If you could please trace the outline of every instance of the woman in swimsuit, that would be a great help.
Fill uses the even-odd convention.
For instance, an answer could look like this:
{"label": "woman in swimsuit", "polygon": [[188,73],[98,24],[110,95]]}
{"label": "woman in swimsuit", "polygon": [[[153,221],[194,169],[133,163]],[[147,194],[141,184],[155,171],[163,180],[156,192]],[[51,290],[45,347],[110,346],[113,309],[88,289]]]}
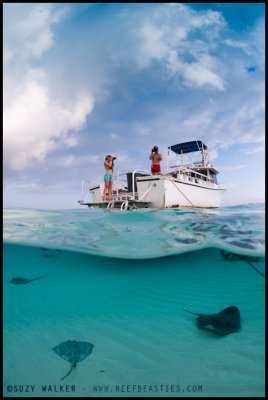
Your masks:
{"label": "woman in swimsuit", "polygon": [[104,166],[106,170],[106,174],[104,176],[104,184],[103,201],[106,201],[106,197],[107,191],[108,189],[108,197],[110,202],[111,200],[112,194],[113,176],[113,168],[112,164],[113,158],[111,155],[107,155],[105,159]]}

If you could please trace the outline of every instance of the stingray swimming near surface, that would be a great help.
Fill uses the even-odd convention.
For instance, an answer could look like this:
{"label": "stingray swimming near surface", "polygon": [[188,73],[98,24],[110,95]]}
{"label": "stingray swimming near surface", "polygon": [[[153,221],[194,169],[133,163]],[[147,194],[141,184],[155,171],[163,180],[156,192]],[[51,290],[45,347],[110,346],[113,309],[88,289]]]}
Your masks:
{"label": "stingray swimming near surface", "polygon": [[[56,255],[49,253],[48,254],[44,254],[40,256],[43,258],[55,258],[56,256]],[[40,247],[41,250],[47,252],[51,249],[49,249],[44,247]],[[60,251],[58,250],[56,249],[56,251]]]}
{"label": "stingray swimming near surface", "polygon": [[226,308],[218,313],[212,314],[202,314],[194,313],[190,311],[183,309],[185,311],[198,316],[197,320],[197,324],[198,328],[203,329],[207,329],[215,331],[219,334],[224,335],[237,331],[241,328],[240,316],[240,312],[236,306],[232,306],[227,308]]}
{"label": "stingray swimming near surface", "polygon": [[94,345],[88,342],[71,341],[69,340],[67,341],[62,343],[54,347],[53,349],[60,357],[69,362],[72,364],[70,370],[61,380],[65,379],[70,373],[71,373],[72,369],[76,367],[77,362],[84,360],[92,351]]}
{"label": "stingray swimming near surface", "polygon": [[221,254],[225,260],[230,262],[237,261],[245,261],[257,272],[262,276],[265,278],[265,274],[264,274],[255,267],[252,263],[253,262],[259,262],[261,258],[259,257],[246,255],[242,255],[229,252],[225,252],[224,250],[221,250]]}
{"label": "stingray swimming near surface", "polygon": [[224,250],[221,250],[221,254],[225,260],[232,262],[233,261],[241,261],[239,260],[247,261],[258,262],[260,261],[260,257],[245,255],[237,254],[229,252],[225,252]]}
{"label": "stingray swimming near surface", "polygon": [[10,279],[10,283],[17,285],[22,284],[26,284],[34,281],[37,280],[41,279],[41,277],[40,277],[33,279],[27,279],[19,277],[16,277],[11,280]]}

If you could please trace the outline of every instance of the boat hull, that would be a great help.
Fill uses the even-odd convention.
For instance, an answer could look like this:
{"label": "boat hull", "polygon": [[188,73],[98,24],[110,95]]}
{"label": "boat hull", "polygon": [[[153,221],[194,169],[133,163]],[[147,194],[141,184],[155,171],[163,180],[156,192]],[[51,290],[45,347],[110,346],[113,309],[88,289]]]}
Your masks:
{"label": "boat hull", "polygon": [[195,182],[195,180],[191,181],[185,181],[163,176],[152,176],[154,177],[138,178],[137,179],[138,198],[150,202],[152,208],[162,208],[185,207],[193,207],[212,208],[219,207],[226,189],[221,188],[217,185],[209,184],[201,186],[201,185]]}

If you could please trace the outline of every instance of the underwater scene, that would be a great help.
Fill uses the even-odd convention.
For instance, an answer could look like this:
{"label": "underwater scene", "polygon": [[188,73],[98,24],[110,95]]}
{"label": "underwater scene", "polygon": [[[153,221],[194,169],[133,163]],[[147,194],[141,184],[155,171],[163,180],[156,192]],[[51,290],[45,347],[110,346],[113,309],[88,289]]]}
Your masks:
{"label": "underwater scene", "polygon": [[248,204],[214,209],[140,209],[129,211],[95,209],[91,208],[62,210],[4,209],[3,217],[3,396],[11,397],[264,397],[265,391],[265,204]]}

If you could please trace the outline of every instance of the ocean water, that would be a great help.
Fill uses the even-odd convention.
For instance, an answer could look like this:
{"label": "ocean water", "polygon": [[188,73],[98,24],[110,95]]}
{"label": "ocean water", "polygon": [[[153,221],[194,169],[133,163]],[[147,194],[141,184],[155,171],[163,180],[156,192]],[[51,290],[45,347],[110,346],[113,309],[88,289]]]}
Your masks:
{"label": "ocean water", "polygon": [[[234,397],[265,396],[265,275],[264,204],[249,204],[215,209],[162,209],[158,210],[144,209],[129,211],[93,209],[86,208],[52,211],[25,209],[4,209],[3,293],[4,397],[14,397]],[[184,309],[203,314],[213,314],[231,306],[239,307],[241,319],[241,329],[223,336],[211,330],[198,328],[195,315],[186,313]],[[80,353],[81,359],[66,378],[62,379],[70,370],[72,364],[52,350],[56,346],[67,341],[88,342],[94,346],[90,355]]]}

